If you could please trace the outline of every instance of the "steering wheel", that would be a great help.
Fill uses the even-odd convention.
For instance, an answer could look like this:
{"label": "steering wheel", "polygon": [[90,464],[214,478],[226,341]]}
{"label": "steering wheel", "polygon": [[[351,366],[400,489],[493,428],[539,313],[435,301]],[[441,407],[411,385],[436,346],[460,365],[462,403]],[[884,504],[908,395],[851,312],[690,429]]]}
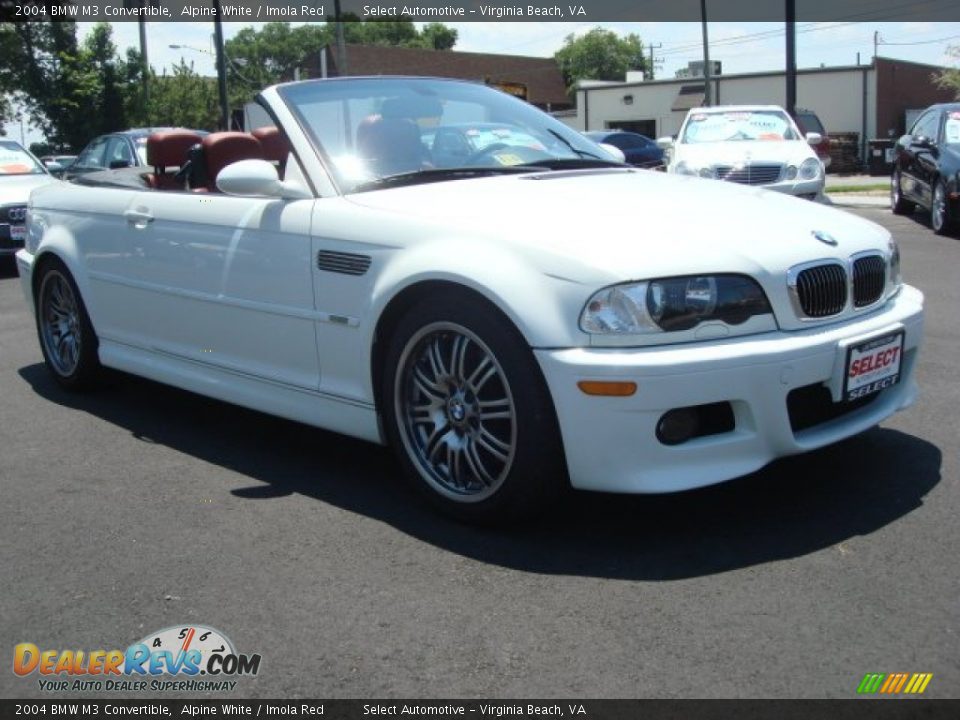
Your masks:
{"label": "steering wheel", "polygon": [[491,154],[496,151],[511,147],[507,144],[502,142],[494,143],[480,150],[473,153],[464,159],[465,165],[470,165],[484,157]]}

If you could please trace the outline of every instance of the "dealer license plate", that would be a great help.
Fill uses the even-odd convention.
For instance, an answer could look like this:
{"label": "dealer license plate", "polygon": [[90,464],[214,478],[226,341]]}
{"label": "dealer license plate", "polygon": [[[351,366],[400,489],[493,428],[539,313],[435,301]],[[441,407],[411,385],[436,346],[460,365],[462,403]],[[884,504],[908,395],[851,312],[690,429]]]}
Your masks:
{"label": "dealer license plate", "polygon": [[844,384],[844,401],[850,401],[867,396],[894,385],[899,381],[904,341],[904,331],[897,332],[862,342],[848,348]]}

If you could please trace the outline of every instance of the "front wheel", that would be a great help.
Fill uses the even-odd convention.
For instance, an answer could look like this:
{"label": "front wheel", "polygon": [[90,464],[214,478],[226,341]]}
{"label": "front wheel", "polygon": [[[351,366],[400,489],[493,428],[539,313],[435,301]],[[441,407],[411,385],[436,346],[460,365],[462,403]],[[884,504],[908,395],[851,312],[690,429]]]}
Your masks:
{"label": "front wheel", "polygon": [[527,344],[511,324],[490,308],[481,307],[481,302],[451,294],[419,303],[400,322],[390,342],[383,381],[384,415],[386,431],[408,478],[436,507],[459,519],[484,524],[512,520],[542,508],[563,489],[564,463],[553,406],[540,370]]}
{"label": "front wheel", "polygon": [[944,235],[950,232],[953,223],[947,201],[947,197],[945,185],[942,180],[937,180],[933,191],[930,212],[930,216],[931,226],[934,232],[939,235]]}
{"label": "front wheel", "polygon": [[86,388],[93,384],[101,369],[97,351],[98,341],[76,284],[69,271],[60,260],[52,258],[43,262],[38,280],[36,302],[36,324],[42,352],[47,366],[56,381],[63,387],[70,390],[78,390]]}
{"label": "front wheel", "polygon": [[899,215],[907,215],[911,213],[915,210],[915,204],[904,199],[902,195],[901,182],[901,176],[899,170],[895,170],[891,179],[891,208],[893,213]]}

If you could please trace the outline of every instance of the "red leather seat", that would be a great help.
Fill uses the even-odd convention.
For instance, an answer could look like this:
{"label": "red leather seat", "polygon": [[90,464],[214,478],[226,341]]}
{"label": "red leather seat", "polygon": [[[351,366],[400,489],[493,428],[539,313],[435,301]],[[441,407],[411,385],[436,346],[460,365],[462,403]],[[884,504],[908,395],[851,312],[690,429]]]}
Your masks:
{"label": "red leather seat", "polygon": [[247,159],[264,159],[264,152],[259,141],[251,135],[243,132],[228,131],[210,134],[203,138],[202,144],[207,180],[205,190],[212,192],[217,192],[216,181],[217,176],[228,164]]}
{"label": "red leather seat", "polygon": [[180,168],[186,161],[189,148],[202,142],[202,137],[198,134],[188,130],[174,130],[153,132],[148,138],[146,144],[147,164],[153,167],[153,172],[145,176],[148,183],[151,187],[162,190],[177,189],[184,189],[184,184],[175,181],[175,173],[167,172],[167,168]]}
{"label": "red leather seat", "polygon": [[282,175],[287,159],[291,150],[291,146],[288,139],[279,128],[271,126],[254,129],[251,134],[260,142],[265,159],[269,161],[278,163],[281,174]]}

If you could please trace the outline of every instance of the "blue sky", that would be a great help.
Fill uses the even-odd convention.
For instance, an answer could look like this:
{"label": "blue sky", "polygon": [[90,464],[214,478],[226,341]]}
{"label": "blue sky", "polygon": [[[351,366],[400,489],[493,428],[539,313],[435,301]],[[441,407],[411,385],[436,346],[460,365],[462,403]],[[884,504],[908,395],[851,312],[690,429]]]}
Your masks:
{"label": "blue sky", "polygon": [[[657,77],[672,77],[677,69],[700,57],[701,28],[699,23],[545,23],[544,22],[447,23],[459,31],[457,50],[539,56],[551,56],[570,34],[580,35],[599,25],[621,34],[637,33],[645,44],[663,44],[654,52],[663,62]],[[869,23],[837,22],[833,23],[797,23],[797,58],[799,68],[856,64],[858,52],[863,63],[868,62],[873,53],[874,32],[880,33],[879,55],[932,64],[952,64],[945,51],[949,45],[960,45],[960,23]],[[784,69],[784,28],[782,23],[742,23],[709,23],[711,59],[722,61],[724,74]],[[192,62],[200,74],[215,75],[211,38],[213,26],[212,22],[179,23],[147,23],[148,53],[151,65],[158,71],[179,61],[181,57]],[[138,45],[138,24],[128,22],[113,24],[115,42],[120,49]],[[239,23],[224,23],[225,36],[229,38],[246,25]],[[24,132],[27,143],[41,139],[36,131],[26,125]],[[20,140],[20,125],[7,125],[8,136]],[[170,49],[171,44],[192,46],[198,50]],[[82,35],[90,30],[91,24],[78,23]]]}

